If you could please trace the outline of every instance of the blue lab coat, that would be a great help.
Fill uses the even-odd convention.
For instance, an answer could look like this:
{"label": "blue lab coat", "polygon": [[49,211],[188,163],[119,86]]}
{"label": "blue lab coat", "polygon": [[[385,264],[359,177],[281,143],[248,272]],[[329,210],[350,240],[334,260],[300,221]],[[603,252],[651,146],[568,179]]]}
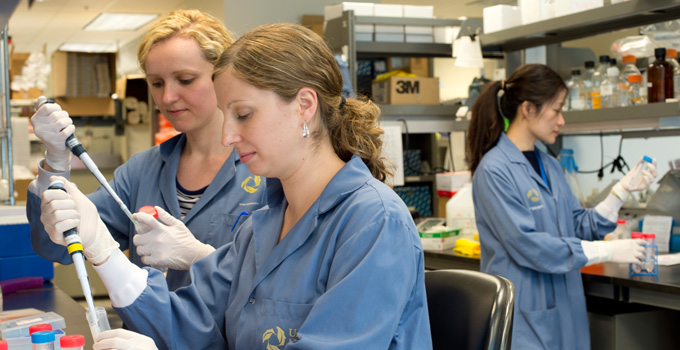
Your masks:
{"label": "blue lab coat", "polygon": [[[186,216],[183,222],[198,240],[217,248],[231,242],[236,231],[231,230],[239,214],[245,211],[249,213],[265,205],[265,180],[261,178],[258,185],[246,165],[240,162],[238,155],[234,150],[199,200]],[[160,145],[134,155],[125,163],[116,169],[110,185],[133,214],[142,206],[149,205],[162,207],[177,219],[181,217],[177,196],[176,177],[180,155],[186,140],[185,134],[179,134]],[[140,266],[144,266],[132,240],[135,229],[120,207],[110,196],[102,186],[87,196],[95,204],[103,221],[122,250],[129,249],[130,260]],[[45,259],[65,264],[72,262],[66,248],[55,244],[51,241],[40,220],[40,197],[28,191],[27,214],[31,227],[31,237],[33,249]],[[169,270],[167,276],[168,285],[172,291],[191,282],[189,271]],[[237,228],[246,220],[242,217],[237,224]]]}
{"label": "blue lab coat", "polygon": [[512,349],[590,349],[590,342],[588,320],[580,270],[588,261],[582,250],[581,240],[599,240],[614,229],[616,224],[607,220],[594,210],[585,210],[572,193],[563,175],[559,162],[543,152],[539,154],[550,184],[549,188],[523,154],[503,132],[498,142],[483,158],[473,177],[473,199],[481,246],[481,271],[507,277],[515,286],[515,299]]}
{"label": "blue lab coat", "polygon": [[281,241],[277,244],[287,203],[279,179],[267,179],[267,207],[255,211],[237,233],[234,241],[194,264],[191,269],[193,283],[172,293],[168,292],[162,274],[150,268],[147,287],[131,305],[116,311],[131,329],[153,337],[159,349],[284,349],[432,349],[424,280],[424,257],[417,230],[405,204],[389,187],[375,179],[359,157],[354,156],[335,176],[310,208]]}

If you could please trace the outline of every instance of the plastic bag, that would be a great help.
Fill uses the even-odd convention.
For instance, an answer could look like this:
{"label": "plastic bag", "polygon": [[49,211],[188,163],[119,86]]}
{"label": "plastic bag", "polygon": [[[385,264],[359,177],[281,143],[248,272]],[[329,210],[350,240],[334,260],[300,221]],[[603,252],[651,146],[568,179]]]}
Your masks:
{"label": "plastic bag", "polygon": [[613,42],[610,49],[613,56],[620,60],[623,56],[632,55],[639,59],[639,58],[652,57],[654,56],[654,49],[658,47],[663,47],[655,40],[649,36],[642,35],[638,36],[631,36],[619,39]]}

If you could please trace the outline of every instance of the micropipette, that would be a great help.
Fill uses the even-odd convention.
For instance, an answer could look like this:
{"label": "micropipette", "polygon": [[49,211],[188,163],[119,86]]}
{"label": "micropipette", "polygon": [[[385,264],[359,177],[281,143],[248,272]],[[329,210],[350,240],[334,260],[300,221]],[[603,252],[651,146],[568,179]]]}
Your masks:
{"label": "micropipette", "polygon": [[[71,150],[73,154],[80,158],[83,163],[120,207],[133,224],[138,232],[141,228],[140,224],[133,218],[131,213],[127,207],[116,193],[111,187],[106,179],[89,156],[82,144],[74,134],[72,134],[65,141],[67,147]],[[47,103],[54,103],[54,99],[46,99],[39,104],[38,108]]]}
{"label": "micropipette", "polygon": [[[81,239],[77,232],[76,228],[72,228],[63,233],[67,245],[67,249],[73,260],[74,265],[76,269],[77,276],[80,282],[88,307],[87,313],[89,318],[97,320],[96,311],[94,304],[88,276],[83,257],[83,248]],[[59,189],[66,192],[63,181],[52,181],[47,189]]]}

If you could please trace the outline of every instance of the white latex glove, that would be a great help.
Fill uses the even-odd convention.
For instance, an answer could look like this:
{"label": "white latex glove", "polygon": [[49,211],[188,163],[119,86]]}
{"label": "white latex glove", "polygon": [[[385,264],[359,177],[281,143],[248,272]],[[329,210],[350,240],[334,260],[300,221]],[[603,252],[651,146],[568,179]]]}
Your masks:
{"label": "white latex glove", "polygon": [[[42,140],[46,149],[45,156],[45,163],[54,170],[62,172],[70,169],[71,152],[65,143],[66,138],[75,132],[75,127],[67,112],[61,109],[59,105],[55,103],[48,103],[39,108],[31,118],[31,122],[36,136]],[[36,100],[34,105],[37,108],[40,103],[46,99],[43,95]]]}
{"label": "white latex glove", "polygon": [[83,194],[78,189],[76,185],[59,176],[51,176],[50,181],[60,180],[64,182],[64,187],[67,192],[57,189],[43,191],[41,205],[41,221],[52,241],[57,244],[66,245],[63,236],[64,231],[76,227],[81,238],[86,258],[96,265],[100,264],[106,261],[112,252],[119,249],[119,244],[113,239],[105,225],[101,220],[94,204]]}
{"label": "white latex glove", "polygon": [[138,333],[123,329],[116,329],[104,331],[97,335],[95,340],[96,342],[93,347],[94,350],[158,350],[153,340],[148,337]]}
{"label": "white latex glove", "polygon": [[624,202],[627,200],[631,192],[640,191],[647,189],[657,176],[656,163],[656,158],[650,163],[646,161],[643,169],[643,161],[641,158],[640,160],[633,169],[626,174],[612,189],[612,193]]}
{"label": "white latex glove", "polygon": [[645,251],[644,244],[644,240],[638,239],[619,239],[621,240],[601,241],[581,241],[582,248],[588,260],[587,265],[610,261],[617,263],[640,263],[644,257]]}
{"label": "white latex glove", "polygon": [[157,205],[158,221],[150,215],[145,213],[136,213],[132,216],[141,224],[149,228],[148,232],[134,235],[133,241],[141,258],[142,262],[150,266],[165,267],[176,270],[188,270],[194,262],[212,253],[216,249],[197,240],[182,221],[178,220]]}

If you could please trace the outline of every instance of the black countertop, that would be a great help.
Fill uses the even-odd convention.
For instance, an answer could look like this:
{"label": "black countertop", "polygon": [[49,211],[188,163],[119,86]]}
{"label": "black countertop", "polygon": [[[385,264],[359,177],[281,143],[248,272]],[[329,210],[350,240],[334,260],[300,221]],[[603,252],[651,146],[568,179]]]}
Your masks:
{"label": "black countertop", "polygon": [[3,306],[5,311],[29,308],[33,308],[41,310],[45,312],[53,311],[61,316],[65,319],[66,327],[64,331],[67,335],[76,334],[82,334],[85,338],[85,349],[91,349],[93,345],[93,341],[86,317],[86,310],[73,299],[58,288],[50,283],[46,283],[42,288],[17,291],[9,294],[3,294]]}
{"label": "black countertop", "polygon": [[[637,303],[673,309],[680,310],[680,269],[680,265],[668,266],[659,266],[658,276],[631,276],[628,264],[610,263],[601,263],[581,268],[585,294],[593,296],[602,297],[624,302]],[[444,251],[424,251],[425,261],[425,268],[429,270],[444,269],[458,269],[479,270],[480,266],[479,259],[463,256],[450,250]]]}

